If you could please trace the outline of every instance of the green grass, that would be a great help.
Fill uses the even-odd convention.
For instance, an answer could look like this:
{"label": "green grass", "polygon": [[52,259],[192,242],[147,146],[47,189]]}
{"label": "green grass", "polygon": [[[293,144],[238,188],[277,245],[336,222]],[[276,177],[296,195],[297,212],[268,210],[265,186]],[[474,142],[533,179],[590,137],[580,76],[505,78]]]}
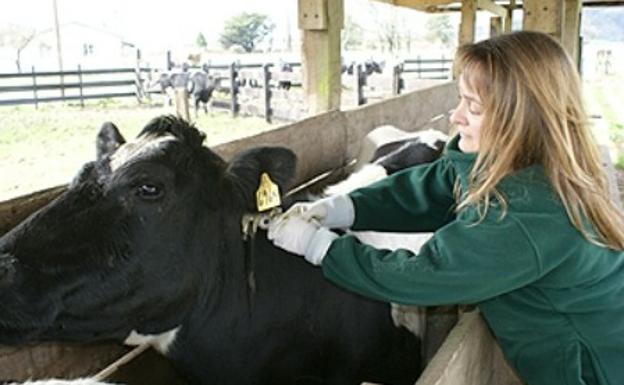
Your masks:
{"label": "green grass", "polygon": [[590,82],[584,84],[585,95],[585,102],[589,113],[593,115],[600,115],[604,121],[610,141],[611,151],[615,165],[620,169],[624,169],[624,108],[622,108],[622,100],[624,100],[624,78],[621,76],[612,76]]}
{"label": "green grass", "polygon": [[[102,100],[89,103],[83,108],[77,105],[43,104],[37,109],[33,106],[0,107],[0,168],[1,172],[0,201],[61,184],[68,183],[83,163],[95,158],[95,138],[102,123],[106,121],[114,122],[127,140],[132,139],[148,121],[157,116],[172,113],[173,109],[152,105],[138,106],[135,100],[122,102],[111,100]],[[210,115],[204,115],[202,111],[195,123],[198,128],[207,134],[206,144],[213,145],[257,133],[277,126],[267,124],[263,119],[246,117],[232,118],[229,113],[215,109]]]}

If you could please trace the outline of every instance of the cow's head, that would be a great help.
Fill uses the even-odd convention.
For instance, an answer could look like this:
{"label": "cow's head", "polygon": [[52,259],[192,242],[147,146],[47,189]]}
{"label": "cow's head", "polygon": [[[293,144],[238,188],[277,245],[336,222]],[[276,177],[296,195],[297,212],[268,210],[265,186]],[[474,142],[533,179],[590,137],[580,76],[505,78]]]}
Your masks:
{"label": "cow's head", "polygon": [[105,124],[98,136],[98,159],[84,165],[63,195],[31,216],[0,239],[0,343],[18,343],[30,340],[66,339],[89,340],[126,337],[131,329],[144,334],[159,333],[179,325],[186,312],[197,300],[200,288],[205,288],[215,278],[208,273],[210,268],[218,269],[221,260],[227,259],[227,235],[240,237],[240,218],[243,212],[253,209],[254,195],[262,172],[267,172],[283,191],[295,172],[295,156],[291,151],[280,147],[258,147],[240,154],[229,163],[202,145],[204,137],[197,129],[174,117],[161,117],[150,122],[134,141],[126,143],[113,124]]}

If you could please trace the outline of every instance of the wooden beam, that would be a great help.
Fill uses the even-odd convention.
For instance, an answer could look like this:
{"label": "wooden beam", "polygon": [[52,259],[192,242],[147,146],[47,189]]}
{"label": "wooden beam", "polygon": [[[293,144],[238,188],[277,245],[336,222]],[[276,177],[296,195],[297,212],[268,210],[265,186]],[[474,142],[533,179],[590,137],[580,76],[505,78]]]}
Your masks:
{"label": "wooden beam", "polygon": [[314,115],[324,111],[340,108],[341,96],[341,49],[340,41],[344,20],[343,0],[299,0],[299,27],[302,31],[303,39],[302,43],[303,85],[304,93],[307,100],[308,114]]}
{"label": "wooden beam", "polygon": [[561,42],[563,20],[564,0],[523,0],[523,6],[524,12],[523,29],[543,32],[549,34]]}
{"label": "wooden beam", "polygon": [[463,0],[461,7],[461,21],[459,33],[459,45],[461,45],[474,42],[475,32],[476,17],[477,5],[477,0]]}
{"label": "wooden beam", "polygon": [[513,12],[516,7],[516,1],[514,0],[510,0],[506,11],[507,11],[507,15],[505,16],[504,27],[504,33],[508,33],[512,31],[513,17]]}
{"label": "wooden beam", "polygon": [[437,7],[459,2],[460,0],[372,0],[375,1],[385,3],[417,10],[427,12],[433,12],[437,11]]}
{"label": "wooden beam", "polygon": [[487,11],[499,17],[504,18],[507,16],[507,12],[506,8],[495,3],[491,0],[478,0],[478,9]]}
{"label": "wooden beam", "polygon": [[492,37],[500,35],[503,31],[503,18],[499,17],[492,17],[490,20],[490,36]]}
{"label": "wooden beam", "polygon": [[581,9],[582,5],[580,0],[565,0],[564,6],[565,6],[564,14],[563,31],[562,44],[572,58],[575,63],[578,63],[579,49],[579,39],[580,27]]}

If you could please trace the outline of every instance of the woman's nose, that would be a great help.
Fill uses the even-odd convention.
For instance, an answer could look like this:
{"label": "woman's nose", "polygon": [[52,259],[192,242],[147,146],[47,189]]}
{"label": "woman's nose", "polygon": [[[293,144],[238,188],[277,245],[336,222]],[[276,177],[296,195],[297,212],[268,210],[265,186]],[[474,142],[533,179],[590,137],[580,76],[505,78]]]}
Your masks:
{"label": "woman's nose", "polygon": [[461,113],[459,106],[458,107],[458,108],[453,109],[451,114],[449,118],[451,124],[461,124],[465,122],[465,119]]}

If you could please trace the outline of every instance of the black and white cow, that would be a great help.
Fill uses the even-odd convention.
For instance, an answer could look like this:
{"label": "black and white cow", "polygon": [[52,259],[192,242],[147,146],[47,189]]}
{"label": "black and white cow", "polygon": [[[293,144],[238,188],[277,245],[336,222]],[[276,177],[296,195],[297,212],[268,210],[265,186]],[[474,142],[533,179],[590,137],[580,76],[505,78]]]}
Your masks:
{"label": "black and white cow", "polygon": [[208,114],[208,104],[218,84],[217,80],[206,72],[206,70],[193,72],[189,79],[187,88],[188,88],[189,93],[193,98],[195,110],[195,117],[197,117],[200,104],[203,105],[204,112]]}
{"label": "black and white cow", "polygon": [[[175,117],[161,117],[149,123],[135,141],[126,143],[111,123],[102,129],[115,131],[102,133],[98,160],[85,164],[66,192],[0,238],[0,343],[14,345],[43,340],[93,341],[114,339],[131,344],[149,342],[166,355],[193,384],[357,384],[364,380],[389,384],[412,384],[420,372],[418,339],[404,329],[395,327],[387,304],[371,301],[340,289],[324,279],[319,269],[273,246],[261,233],[247,246],[240,235],[242,214],[254,210],[254,196],[261,173],[266,172],[285,191],[295,169],[295,155],[282,147],[258,147],[242,152],[228,163],[203,145],[203,134]],[[107,138],[118,143],[104,143]]]}

